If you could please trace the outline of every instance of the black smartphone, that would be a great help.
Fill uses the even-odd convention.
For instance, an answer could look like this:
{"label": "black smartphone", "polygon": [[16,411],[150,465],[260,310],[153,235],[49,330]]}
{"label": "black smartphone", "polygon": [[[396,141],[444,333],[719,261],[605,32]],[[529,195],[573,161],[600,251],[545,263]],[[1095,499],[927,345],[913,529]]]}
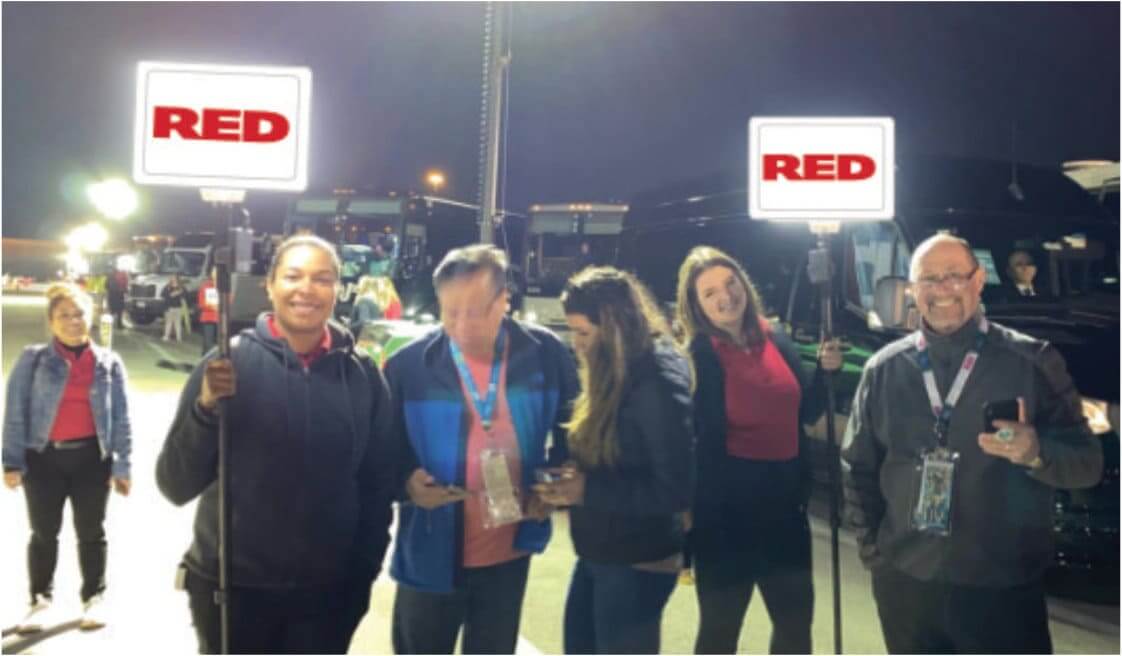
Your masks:
{"label": "black smartphone", "polygon": [[1019,417],[1019,405],[1017,399],[992,401],[983,403],[983,411],[985,426],[985,432],[993,433],[999,429],[992,423],[995,419],[999,420],[1018,421]]}

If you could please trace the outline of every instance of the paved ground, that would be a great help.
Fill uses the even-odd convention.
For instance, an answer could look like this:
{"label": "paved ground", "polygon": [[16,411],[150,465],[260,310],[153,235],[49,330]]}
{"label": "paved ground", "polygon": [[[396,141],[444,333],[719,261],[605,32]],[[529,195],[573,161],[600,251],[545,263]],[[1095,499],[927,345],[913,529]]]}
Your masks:
{"label": "paved ground", "polygon": [[[110,602],[115,610],[114,621],[103,630],[80,634],[71,623],[35,642],[4,636],[4,653],[195,653],[196,646],[184,594],[173,589],[174,567],[189,541],[193,505],[177,509],[160,496],[154,485],[154,463],[186,374],[156,365],[160,360],[193,363],[198,356],[198,334],[186,345],[159,342],[158,325],[139,330],[118,331],[114,339],[129,371],[134,440],[134,492],[128,499],[113,495],[108,513]],[[523,616],[519,653],[561,652],[561,610],[574,558],[564,515],[557,517],[555,538],[545,554],[534,559]],[[1118,605],[1084,605],[1050,599],[1053,635],[1058,653],[1119,653]],[[884,649],[870,593],[868,576],[857,562],[851,538],[844,532],[841,547],[844,648],[849,653],[883,653]],[[22,494],[0,489],[0,514],[7,529],[0,544],[0,572],[6,592],[0,596],[0,625],[9,626],[22,616],[26,599],[26,573],[22,563],[28,530]],[[42,304],[28,297],[3,297],[3,370],[6,375],[24,343],[43,340]],[[830,653],[833,647],[828,534],[822,522],[815,522],[814,544],[816,600],[814,644],[817,653]],[[389,625],[394,585],[385,575],[374,585],[372,609],[360,626],[350,649],[354,653],[390,654]],[[693,587],[679,586],[671,599],[663,621],[663,653],[691,653],[698,619]],[[78,575],[73,533],[67,518],[61,539],[55,597],[69,606],[67,617],[78,618]],[[762,603],[757,600],[751,605],[741,638],[741,653],[766,653],[770,626]]]}

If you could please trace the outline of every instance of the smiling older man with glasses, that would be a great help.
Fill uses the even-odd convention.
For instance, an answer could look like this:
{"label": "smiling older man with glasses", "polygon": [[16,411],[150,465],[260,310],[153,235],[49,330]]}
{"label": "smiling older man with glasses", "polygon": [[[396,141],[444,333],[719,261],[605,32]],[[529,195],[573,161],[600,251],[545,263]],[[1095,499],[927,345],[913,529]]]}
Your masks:
{"label": "smiling older man with glasses", "polygon": [[[391,572],[398,584],[393,614],[393,645],[396,654],[452,654],[458,633],[463,630],[462,653],[514,653],[531,554],[543,552],[551,535],[547,509],[534,501],[529,491],[537,468],[560,464],[567,456],[564,427],[578,386],[575,362],[565,345],[549,330],[507,319],[506,255],[490,245],[478,245],[450,251],[434,272],[433,280],[440,306],[441,328],[421,337],[394,354],[385,367],[395,407],[394,433],[405,469],[397,537]],[[547,454],[547,440],[552,433],[552,445]]]}
{"label": "smiling older man with glasses", "polygon": [[[911,264],[912,293],[923,322],[920,330],[881,349],[868,362],[856,393],[842,450],[848,520],[857,530],[863,562],[872,570],[873,589],[889,653],[1049,653],[1051,649],[1042,579],[1053,558],[1052,489],[1091,487],[1101,479],[1103,461],[1101,446],[1082,418],[1080,400],[1060,354],[1048,344],[988,321],[980,309],[985,275],[967,241],[941,233],[920,244]],[[1002,401],[1019,411],[986,427],[984,408]]]}

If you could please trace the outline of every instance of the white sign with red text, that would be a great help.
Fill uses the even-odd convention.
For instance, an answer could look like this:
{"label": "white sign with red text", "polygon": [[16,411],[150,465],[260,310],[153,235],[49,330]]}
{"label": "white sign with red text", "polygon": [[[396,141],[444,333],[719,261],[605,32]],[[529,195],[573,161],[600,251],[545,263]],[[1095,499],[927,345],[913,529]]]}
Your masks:
{"label": "white sign with red text", "polygon": [[754,219],[791,220],[853,221],[891,219],[895,213],[894,164],[894,120],[886,117],[753,117],[749,123],[748,201],[750,217]]}
{"label": "white sign with red text", "polygon": [[311,93],[311,71],[303,67],[262,67],[206,65],[159,62],[140,62],[138,70],[134,150],[134,178],[138,183],[213,188],[301,191],[307,186]]}

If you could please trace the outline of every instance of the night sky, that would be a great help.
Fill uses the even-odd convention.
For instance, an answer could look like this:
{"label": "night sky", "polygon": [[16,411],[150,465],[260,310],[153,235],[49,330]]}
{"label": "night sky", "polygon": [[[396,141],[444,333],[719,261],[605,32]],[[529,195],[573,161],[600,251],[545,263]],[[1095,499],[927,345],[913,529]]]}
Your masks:
{"label": "night sky", "polygon": [[[896,118],[898,160],[913,152],[1008,158],[1015,124],[1017,159],[1054,166],[1073,158],[1119,159],[1119,3],[881,4],[691,4],[516,4],[513,13],[505,206],[519,213],[535,202],[626,201],[636,192],[727,167],[744,167],[747,120],[754,115],[890,115]],[[82,189],[91,178],[131,175],[135,64],[142,59],[207,63],[309,66],[313,72],[310,185],[420,189],[424,170],[437,166],[449,175],[446,195],[472,203],[477,201],[484,5],[472,3],[259,3],[32,3],[3,3],[3,236],[53,238],[93,215]],[[213,217],[191,189],[142,188],[142,207],[127,228],[134,233],[180,231],[208,226]],[[289,194],[250,192],[248,203],[258,227],[278,231]]]}

